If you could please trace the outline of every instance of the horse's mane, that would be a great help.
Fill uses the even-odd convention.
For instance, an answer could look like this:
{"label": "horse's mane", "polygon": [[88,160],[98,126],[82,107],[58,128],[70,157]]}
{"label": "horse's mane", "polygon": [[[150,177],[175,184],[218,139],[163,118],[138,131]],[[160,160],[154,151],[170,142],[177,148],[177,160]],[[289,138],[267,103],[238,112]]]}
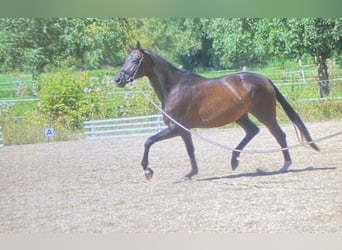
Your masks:
{"label": "horse's mane", "polygon": [[158,60],[167,65],[168,65],[168,67],[175,71],[181,72],[181,73],[186,75],[187,74],[194,74],[190,71],[185,69],[181,69],[177,67],[171,63],[169,62],[161,56],[155,53],[150,50],[146,49],[144,49],[144,51],[145,53],[150,55],[150,56],[154,57]]}

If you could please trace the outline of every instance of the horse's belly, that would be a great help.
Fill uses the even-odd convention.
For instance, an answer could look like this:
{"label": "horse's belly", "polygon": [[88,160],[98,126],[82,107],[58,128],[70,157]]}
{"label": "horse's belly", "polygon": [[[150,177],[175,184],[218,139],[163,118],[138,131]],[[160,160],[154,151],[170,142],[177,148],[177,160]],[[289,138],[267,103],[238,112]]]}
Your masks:
{"label": "horse's belly", "polygon": [[198,116],[202,127],[217,127],[225,125],[234,122],[241,117],[241,116],[249,111],[249,106],[246,102],[245,98],[241,97],[235,97],[229,96],[221,95],[216,97],[210,96],[202,100],[198,110]]}
{"label": "horse's belly", "polygon": [[199,115],[201,126],[202,127],[216,127],[223,126],[230,123],[234,122],[247,112],[245,109],[241,108],[233,108],[225,109],[217,107],[215,108],[217,109],[210,110],[208,109],[204,110],[200,110]]}

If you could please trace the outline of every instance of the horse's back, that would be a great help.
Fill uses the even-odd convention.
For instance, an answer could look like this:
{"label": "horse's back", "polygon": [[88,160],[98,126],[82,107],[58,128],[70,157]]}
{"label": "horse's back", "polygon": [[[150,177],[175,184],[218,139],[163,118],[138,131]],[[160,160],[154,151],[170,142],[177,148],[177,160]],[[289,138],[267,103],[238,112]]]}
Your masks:
{"label": "horse's back", "polygon": [[190,127],[219,127],[234,122],[246,113],[252,112],[255,108],[265,104],[274,99],[273,94],[274,90],[266,77],[254,73],[242,72],[243,73],[234,74],[216,78],[195,78],[199,80],[186,84],[181,84],[176,87],[171,92],[166,103],[166,111],[175,117],[182,117],[185,121],[186,125]]}

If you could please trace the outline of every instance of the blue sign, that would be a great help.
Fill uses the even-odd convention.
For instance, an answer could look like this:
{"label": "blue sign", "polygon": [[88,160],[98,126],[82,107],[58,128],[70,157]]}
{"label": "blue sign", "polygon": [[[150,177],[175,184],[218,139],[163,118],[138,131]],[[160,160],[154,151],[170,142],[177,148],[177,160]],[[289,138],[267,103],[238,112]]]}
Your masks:
{"label": "blue sign", "polygon": [[55,133],[53,128],[46,128],[44,133],[45,137],[54,137]]}

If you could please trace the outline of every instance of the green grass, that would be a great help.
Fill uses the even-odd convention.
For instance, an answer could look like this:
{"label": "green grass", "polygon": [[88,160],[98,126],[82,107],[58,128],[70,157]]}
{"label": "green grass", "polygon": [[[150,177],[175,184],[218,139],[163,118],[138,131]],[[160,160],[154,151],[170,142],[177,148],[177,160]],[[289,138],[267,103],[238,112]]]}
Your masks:
{"label": "green grass", "polygon": [[[21,99],[32,98],[36,98],[32,94],[32,85],[31,76],[27,74],[19,73],[10,73],[6,74],[0,74],[0,106],[10,108],[11,115],[14,117],[20,117],[25,115],[26,113],[34,111],[36,108],[36,102],[8,102],[8,100]],[[21,83],[21,89],[19,92],[17,83]]]}
{"label": "green grass", "polygon": [[[26,90],[31,88],[32,87],[32,83],[30,75],[17,73],[10,73],[8,74],[0,74],[0,99],[11,99],[16,97],[17,82],[18,83],[25,83],[25,88]],[[30,96],[27,92],[21,92],[19,97],[23,98],[26,93],[26,96]]]}
{"label": "green grass", "polygon": [[5,82],[13,82],[18,80],[23,81],[27,81],[32,79],[30,74],[20,73],[7,73],[5,74],[0,74],[0,83]]}

